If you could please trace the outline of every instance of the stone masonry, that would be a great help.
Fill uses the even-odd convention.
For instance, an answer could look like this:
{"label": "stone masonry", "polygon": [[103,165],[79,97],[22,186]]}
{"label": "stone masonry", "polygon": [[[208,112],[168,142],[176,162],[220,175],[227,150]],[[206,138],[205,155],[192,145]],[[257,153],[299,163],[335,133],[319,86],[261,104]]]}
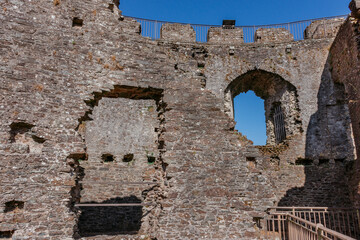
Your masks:
{"label": "stone masonry", "polygon": [[[244,44],[241,29],[210,29],[208,43],[196,43],[194,30],[188,25],[163,25],[161,39],[154,41],[141,36],[140,24],[131,18],[123,17],[119,8],[119,1],[105,0],[62,0],[46,1],[0,0],[0,215],[0,238],[25,239],[185,239],[264,239],[263,225],[258,225],[257,220],[267,216],[267,208],[278,206],[305,206],[346,207],[359,206],[359,164],[357,158],[359,151],[359,108],[358,19],[350,18],[343,24],[335,38],[336,30],[326,34],[326,38],[310,37],[302,41],[293,41],[288,33],[272,30],[262,31],[261,39],[271,40]],[[266,146],[255,146],[240,133],[234,131],[232,102],[235,95],[251,90],[266,101],[268,142]],[[283,109],[286,138],[279,143],[274,141],[273,112],[276,105]],[[125,207],[77,207],[77,203],[120,204],[139,204]],[[236,41],[226,39],[236,35]]]}
{"label": "stone masonry", "polygon": [[194,42],[196,41],[196,37],[195,30],[190,26],[192,25],[172,24],[167,24],[167,23],[162,25],[161,30],[161,39],[171,41],[183,40],[184,39],[189,42]]}
{"label": "stone masonry", "polygon": [[262,43],[280,42],[293,41],[294,39],[293,35],[287,30],[283,28],[260,28],[256,30],[255,35],[255,42]]}
{"label": "stone masonry", "polygon": [[244,43],[243,28],[226,29],[218,27],[211,27],[208,31],[208,42],[211,43],[215,43],[220,44],[224,43],[231,44],[237,44]]}

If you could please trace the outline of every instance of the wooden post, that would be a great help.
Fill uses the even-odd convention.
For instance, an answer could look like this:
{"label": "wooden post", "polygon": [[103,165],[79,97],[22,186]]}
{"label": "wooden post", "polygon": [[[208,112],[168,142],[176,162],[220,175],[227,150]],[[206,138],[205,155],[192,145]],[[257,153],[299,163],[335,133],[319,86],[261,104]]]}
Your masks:
{"label": "wooden post", "polygon": [[317,236],[317,240],[322,240],[323,238],[322,239],[323,230],[320,228],[324,226],[321,224],[317,224],[316,227]]}

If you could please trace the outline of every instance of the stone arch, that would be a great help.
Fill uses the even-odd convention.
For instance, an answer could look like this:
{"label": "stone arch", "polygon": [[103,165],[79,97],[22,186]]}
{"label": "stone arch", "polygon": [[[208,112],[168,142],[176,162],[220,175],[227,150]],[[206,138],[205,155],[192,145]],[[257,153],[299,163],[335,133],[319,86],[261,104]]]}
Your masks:
{"label": "stone arch", "polygon": [[[267,145],[273,145],[280,142],[285,139],[302,132],[302,123],[300,119],[300,112],[296,87],[284,79],[279,75],[274,73],[258,69],[251,70],[239,76],[232,81],[225,90],[224,97],[225,95],[225,104],[224,109],[226,114],[233,118],[234,114],[233,99],[239,94],[250,90],[254,91],[257,96],[264,99],[265,111],[267,141]],[[281,139],[279,135],[278,121],[275,115],[276,111],[280,111],[283,125],[283,129],[285,136]]]}

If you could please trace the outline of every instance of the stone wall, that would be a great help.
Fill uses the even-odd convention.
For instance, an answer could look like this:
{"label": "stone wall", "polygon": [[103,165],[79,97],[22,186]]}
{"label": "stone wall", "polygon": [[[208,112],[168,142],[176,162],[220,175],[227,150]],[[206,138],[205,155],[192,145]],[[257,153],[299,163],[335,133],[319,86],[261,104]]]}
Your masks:
{"label": "stone wall", "polygon": [[190,42],[195,42],[196,40],[196,35],[195,31],[192,27],[191,25],[184,25],[176,23],[172,24],[167,23],[162,25],[160,35],[162,36],[160,37],[162,40],[175,41],[180,41],[185,42],[183,41]]}
{"label": "stone wall", "polygon": [[260,28],[256,30],[254,38],[254,41],[258,43],[265,43],[280,42],[284,42],[289,41],[289,42],[294,40],[294,36],[287,30],[284,28]]}
{"label": "stone wall", "polygon": [[[349,18],[341,28],[330,51],[331,55],[331,59],[332,73],[334,81],[344,87],[346,95],[344,101],[348,102],[352,125],[353,134],[356,147],[357,159],[360,153],[360,106],[359,102],[360,96],[359,88],[360,90],[359,67],[360,66],[359,59],[359,55],[358,30],[359,26],[357,18]],[[357,160],[352,168],[353,172],[351,182],[351,193],[354,203],[357,207],[360,206],[359,175],[359,168],[360,170],[359,160]]]}
{"label": "stone wall", "polygon": [[[161,181],[161,171],[157,174],[155,161],[159,157],[158,142],[158,133],[160,126],[156,104],[154,100],[133,100],[121,98],[102,98],[92,112],[91,121],[84,122],[81,126],[85,130],[84,138],[87,148],[88,158],[80,163],[82,170],[82,178],[81,202],[88,203],[145,203],[149,201],[145,193],[149,191]],[[145,232],[141,228],[149,228],[149,221],[141,218],[150,210],[145,207],[112,208],[104,207],[82,207],[78,224],[79,234],[87,236],[114,233],[120,233],[124,234],[135,231]],[[140,183],[142,182],[150,182],[150,184],[133,185],[132,183]]]}
{"label": "stone wall", "polygon": [[[1,1],[0,34],[0,77],[2,84],[0,90],[0,179],[0,234],[17,239],[152,239],[258,239],[261,232],[253,220],[266,216],[265,210],[278,204],[349,206],[346,177],[346,163],[351,161],[352,149],[339,147],[331,132],[344,134],[344,146],[351,146],[346,103],[331,104],[341,99],[329,73],[328,53],[333,39],[313,39],[297,42],[284,42],[268,44],[203,44],[175,41],[152,41],[139,35],[140,26],[135,20],[124,18],[110,0],[23,1]],[[258,147],[253,146],[234,130],[235,122],[225,111],[225,89],[236,79],[253,70],[260,70],[279,76],[296,88],[300,117],[304,131],[296,134],[281,145]],[[326,152],[326,159],[318,155],[306,160],[308,142],[316,146],[308,131],[313,114],[331,109],[331,116],[343,116],[340,124],[317,122],[321,127],[331,131],[320,131],[320,140],[337,150]],[[149,203],[149,206],[126,208],[79,208],[74,204],[87,202],[110,203]],[[156,181],[157,185],[125,185],[125,181]],[[129,154],[134,154],[135,161],[126,162]],[[349,156],[346,160],[337,159],[337,154]],[[327,196],[326,202],[320,200],[321,196]]]}
{"label": "stone wall", "polygon": [[208,31],[208,36],[207,38],[209,43],[213,43],[222,44],[224,43],[229,44],[237,44],[244,43],[244,37],[243,30],[242,28],[226,29],[218,27],[210,27]]}
{"label": "stone wall", "polygon": [[313,22],[305,29],[304,34],[304,38],[307,39],[318,39],[326,37],[335,37],[337,34],[341,25],[345,22],[343,18],[336,18],[334,19],[330,19],[318,20]]}
{"label": "stone wall", "polygon": [[271,73],[259,70],[253,70],[255,71],[250,71],[231,82],[225,91],[225,95],[230,95],[225,97],[225,100],[230,99],[229,103],[225,104],[225,112],[229,113],[229,116],[233,118],[233,103],[232,99],[239,94],[250,90],[254,91],[257,96],[265,100],[264,102],[266,125],[267,145],[276,145],[276,136],[274,118],[274,110],[275,106],[280,106],[283,113],[284,123],[284,127],[286,134],[289,138],[302,132],[302,124],[300,119],[300,115],[296,89],[293,85],[283,79],[279,76]]}

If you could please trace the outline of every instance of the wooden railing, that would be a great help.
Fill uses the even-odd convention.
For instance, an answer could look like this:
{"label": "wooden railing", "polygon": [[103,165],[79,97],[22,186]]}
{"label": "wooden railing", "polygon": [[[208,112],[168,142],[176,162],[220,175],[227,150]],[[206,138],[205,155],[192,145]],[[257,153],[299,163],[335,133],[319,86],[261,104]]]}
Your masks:
{"label": "wooden railing", "polygon": [[[315,239],[360,239],[359,222],[359,211],[356,209],[336,208],[316,207],[313,208],[307,207],[302,208],[288,207],[276,208],[269,209],[269,217],[266,221],[267,239],[296,239],[294,240],[301,239],[308,240]],[[296,235],[300,237],[295,237]]]}
{"label": "wooden railing", "polygon": [[325,227],[321,223],[316,224],[290,214],[286,214],[286,218],[288,225],[288,239],[295,240],[323,240],[321,239],[328,240],[357,240],[355,239],[337,232],[332,230]]}

